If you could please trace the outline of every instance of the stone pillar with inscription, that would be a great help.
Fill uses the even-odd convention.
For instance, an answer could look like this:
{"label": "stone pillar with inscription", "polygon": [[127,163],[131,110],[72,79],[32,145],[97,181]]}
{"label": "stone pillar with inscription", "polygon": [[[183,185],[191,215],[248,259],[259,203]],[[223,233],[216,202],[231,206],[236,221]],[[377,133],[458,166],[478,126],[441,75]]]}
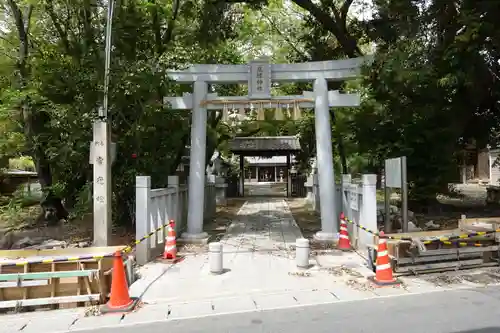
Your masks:
{"label": "stone pillar with inscription", "polygon": [[91,154],[93,166],[93,233],[93,246],[110,246],[110,240],[112,223],[111,204],[111,166],[112,162],[110,133],[109,125],[106,121],[96,120],[93,126],[93,141],[91,145]]}

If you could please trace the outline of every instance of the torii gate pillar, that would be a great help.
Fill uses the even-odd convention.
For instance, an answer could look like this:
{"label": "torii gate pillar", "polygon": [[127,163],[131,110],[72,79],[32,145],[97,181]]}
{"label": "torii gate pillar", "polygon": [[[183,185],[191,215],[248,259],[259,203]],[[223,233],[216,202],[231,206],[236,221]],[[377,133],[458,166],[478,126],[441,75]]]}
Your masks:
{"label": "torii gate pillar", "polygon": [[330,242],[338,240],[338,230],[337,223],[338,215],[335,204],[335,182],[331,135],[331,128],[328,93],[327,80],[323,78],[318,78],[314,81],[315,107],[315,127],[318,170],[320,202],[321,226],[321,230],[314,236],[317,240]]}
{"label": "torii gate pillar", "polygon": [[202,105],[202,101],[206,99],[208,87],[207,81],[195,81],[193,85],[193,104],[192,109],[191,142],[190,167],[188,189],[188,202],[187,231],[181,235],[181,238],[190,242],[203,242],[208,240],[208,235],[203,229],[205,189],[206,137],[207,109]]}

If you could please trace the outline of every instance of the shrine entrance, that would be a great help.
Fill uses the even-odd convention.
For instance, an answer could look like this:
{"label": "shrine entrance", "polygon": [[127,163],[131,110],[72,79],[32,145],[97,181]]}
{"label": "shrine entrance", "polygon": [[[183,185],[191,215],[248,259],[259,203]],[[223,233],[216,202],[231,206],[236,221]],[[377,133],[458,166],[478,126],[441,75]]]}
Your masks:
{"label": "shrine entrance", "polygon": [[[209,237],[203,230],[205,172],[206,168],[206,137],[207,111],[212,110],[223,113],[223,121],[229,121],[237,114],[246,114],[257,109],[257,121],[261,119],[263,113],[258,111],[265,109],[276,109],[275,115],[278,120],[283,106],[292,105],[296,117],[300,117],[300,108],[314,108],[315,116],[316,148],[317,153],[320,202],[321,224],[322,230],[315,235],[318,240],[333,241],[337,239],[338,227],[338,213],[335,206],[334,174],[331,137],[330,108],[359,106],[360,100],[359,94],[344,94],[337,91],[328,91],[327,81],[340,81],[354,79],[360,75],[360,67],[366,61],[365,57],[341,60],[290,64],[270,64],[268,59],[262,59],[239,65],[196,65],[184,70],[174,70],[167,73],[169,78],[179,83],[193,84],[193,94],[185,94],[181,97],[169,97],[164,100],[174,109],[192,110],[190,168],[188,191],[189,205],[187,231],[180,236],[186,241],[198,241]],[[304,91],[302,95],[294,96],[271,96],[271,88],[273,82],[313,82],[313,91]],[[210,83],[219,84],[248,84],[248,96],[219,96],[208,91]],[[244,194],[244,181],[240,190]]]}
{"label": "shrine entrance", "polygon": [[278,196],[291,197],[291,187],[292,159],[294,154],[300,152],[300,144],[298,138],[293,136],[279,136],[277,137],[235,137],[230,141],[229,146],[232,153],[239,156],[239,166],[240,172],[238,182],[238,196],[242,197],[247,196]]}

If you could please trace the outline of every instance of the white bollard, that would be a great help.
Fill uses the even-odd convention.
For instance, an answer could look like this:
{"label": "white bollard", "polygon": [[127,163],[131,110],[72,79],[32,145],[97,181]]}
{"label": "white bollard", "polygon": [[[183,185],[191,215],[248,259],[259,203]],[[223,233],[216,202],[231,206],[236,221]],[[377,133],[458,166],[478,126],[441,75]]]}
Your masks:
{"label": "white bollard", "polygon": [[296,240],[296,263],[297,267],[302,268],[308,268],[309,266],[309,259],[310,249],[309,240],[304,238],[300,238]]}
{"label": "white bollard", "polygon": [[215,274],[219,274],[223,273],[223,247],[221,243],[219,242],[211,242],[213,243],[209,243],[209,261],[210,273]]}

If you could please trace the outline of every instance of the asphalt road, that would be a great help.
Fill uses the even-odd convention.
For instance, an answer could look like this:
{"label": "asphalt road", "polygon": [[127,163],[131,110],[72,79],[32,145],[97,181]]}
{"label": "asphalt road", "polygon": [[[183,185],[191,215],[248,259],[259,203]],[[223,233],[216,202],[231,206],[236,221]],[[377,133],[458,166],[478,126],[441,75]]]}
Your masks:
{"label": "asphalt road", "polygon": [[139,332],[158,333],[189,333],[193,332],[214,333],[276,333],[280,332],[293,333],[333,332],[348,333],[494,333],[500,333],[500,287],[495,287],[470,290],[458,290],[415,295],[336,303],[325,305],[236,314],[232,314],[174,321],[154,322],[150,323],[89,330],[83,332],[94,333],[135,333]]}

